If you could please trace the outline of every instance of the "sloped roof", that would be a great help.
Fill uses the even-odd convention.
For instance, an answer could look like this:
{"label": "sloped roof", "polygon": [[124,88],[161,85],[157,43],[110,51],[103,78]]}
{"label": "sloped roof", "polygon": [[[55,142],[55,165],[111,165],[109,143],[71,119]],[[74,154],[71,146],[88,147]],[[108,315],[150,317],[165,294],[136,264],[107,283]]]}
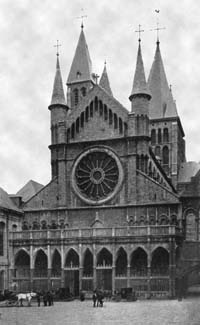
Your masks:
{"label": "sloped roof", "polygon": [[156,50],[153,63],[150,72],[148,80],[148,84],[150,92],[152,96],[149,107],[149,115],[150,119],[154,119],[166,117],[177,117],[178,115],[177,111],[176,104],[173,98],[172,93],[169,87],[167,80],[163,63],[160,51],[159,40],[157,43]]}
{"label": "sloped roof", "polygon": [[51,101],[51,105],[58,104],[66,105],[66,103],[63,86],[62,78],[61,73],[59,60],[59,56],[57,54],[56,71],[56,72],[54,81],[52,97]]}
{"label": "sloped roof", "polygon": [[5,191],[1,188],[0,189],[0,207],[3,208],[9,209],[12,210],[19,212],[21,211],[21,210],[17,208],[17,207],[10,198],[7,192]]}
{"label": "sloped roof", "polygon": [[150,95],[146,81],[145,75],[143,62],[141,50],[141,45],[139,40],[139,43],[137,57],[136,66],[132,89],[131,94],[129,98],[131,100],[134,95],[141,94],[145,94]]}
{"label": "sloped roof", "polygon": [[109,95],[113,96],[112,91],[111,89],[109,80],[106,67],[106,63],[104,66],[104,70],[103,71],[100,79],[99,84]]}
{"label": "sloped roof", "polygon": [[80,35],[75,53],[67,81],[67,84],[71,84],[71,83],[89,80],[93,81],[92,76],[92,63],[90,57],[89,52],[84,33],[82,28]]}
{"label": "sloped roof", "polygon": [[31,180],[23,186],[17,193],[17,195],[21,196],[23,201],[25,202],[27,201],[38,192],[44,187],[43,185],[32,180]]}
{"label": "sloped roof", "polygon": [[192,180],[190,179],[195,176],[200,169],[200,163],[195,162],[193,161],[189,161],[191,162],[186,162],[182,163],[179,170],[178,183],[188,183]]}

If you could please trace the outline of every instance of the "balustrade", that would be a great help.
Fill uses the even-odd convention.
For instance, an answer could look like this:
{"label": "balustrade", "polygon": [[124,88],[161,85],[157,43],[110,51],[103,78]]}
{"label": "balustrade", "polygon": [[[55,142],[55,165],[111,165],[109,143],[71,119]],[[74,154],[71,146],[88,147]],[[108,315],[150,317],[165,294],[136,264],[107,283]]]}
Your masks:
{"label": "balustrade", "polygon": [[49,239],[72,238],[81,238],[104,237],[111,237],[140,236],[149,236],[147,235],[156,236],[165,236],[170,235],[181,234],[180,230],[176,226],[170,225],[158,225],[156,226],[133,226],[127,227],[105,228],[88,228],[80,229],[76,228],[72,229],[67,229],[45,230],[36,230],[16,231],[10,233],[10,239],[15,241],[16,240],[27,240],[31,239],[36,240],[51,238]]}

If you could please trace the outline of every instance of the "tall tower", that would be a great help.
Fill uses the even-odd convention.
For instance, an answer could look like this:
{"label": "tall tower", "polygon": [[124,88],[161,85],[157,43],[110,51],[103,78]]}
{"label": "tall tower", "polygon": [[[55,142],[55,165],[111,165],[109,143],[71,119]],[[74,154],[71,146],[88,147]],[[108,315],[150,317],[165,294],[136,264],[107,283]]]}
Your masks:
{"label": "tall tower", "polygon": [[94,84],[94,74],[92,74],[92,64],[89,53],[83,29],[83,24],[81,27],[81,31],[77,46],[69,74],[67,81],[67,103],[69,107],[73,109],[73,108],[77,107],[83,97],[85,97]]}
{"label": "tall tower", "polygon": [[66,141],[66,126],[68,106],[66,104],[61,73],[59,59],[59,54],[57,53],[56,71],[53,88],[51,103],[49,107],[48,107],[51,112],[51,146],[50,144],[51,156],[52,178],[59,176],[60,172],[58,172],[62,170],[62,164],[63,164],[61,155],[62,149]]}
{"label": "tall tower", "polygon": [[135,71],[132,89],[131,94],[129,98],[131,102],[131,111],[128,115],[128,173],[129,177],[128,188],[128,202],[137,202],[139,198],[138,195],[139,191],[137,172],[138,161],[142,160],[146,166],[147,164],[149,149],[149,102],[151,98],[147,85],[145,75],[143,62],[141,48],[141,42],[139,38],[137,58]]}
{"label": "tall tower", "polygon": [[177,180],[180,164],[185,161],[185,148],[184,133],[180,119],[177,112],[176,104],[173,98],[171,89],[168,84],[160,51],[160,43],[158,39],[156,46],[156,50],[153,63],[150,72],[148,80],[148,84],[152,97],[149,108],[151,143],[155,155],[161,162],[163,168],[168,176],[172,181],[175,188],[177,184]]}

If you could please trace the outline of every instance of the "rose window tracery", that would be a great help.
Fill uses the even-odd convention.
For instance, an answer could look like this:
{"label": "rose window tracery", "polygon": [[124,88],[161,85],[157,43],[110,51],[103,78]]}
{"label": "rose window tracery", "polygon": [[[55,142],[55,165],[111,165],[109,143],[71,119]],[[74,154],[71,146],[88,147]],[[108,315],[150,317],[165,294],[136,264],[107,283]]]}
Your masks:
{"label": "rose window tracery", "polygon": [[97,150],[92,149],[94,150],[90,150],[81,156],[76,163],[74,169],[74,176],[73,174],[75,188],[81,198],[88,200],[95,203],[102,202],[111,197],[116,191],[120,184],[121,178],[120,172],[121,166],[117,158],[113,153],[106,150]]}

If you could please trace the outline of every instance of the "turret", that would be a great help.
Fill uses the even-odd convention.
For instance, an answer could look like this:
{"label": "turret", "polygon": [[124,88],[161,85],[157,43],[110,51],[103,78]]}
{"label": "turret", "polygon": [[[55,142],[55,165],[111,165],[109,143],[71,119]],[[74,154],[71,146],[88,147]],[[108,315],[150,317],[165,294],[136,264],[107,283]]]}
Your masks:
{"label": "turret", "polygon": [[52,177],[57,176],[58,170],[57,162],[56,145],[67,142],[65,136],[66,132],[66,118],[68,107],[66,103],[64,92],[62,79],[59,60],[59,54],[57,53],[56,71],[53,88],[51,103],[48,108],[51,112],[51,144],[50,148],[51,152],[52,176]]}
{"label": "turret", "polygon": [[131,102],[131,112],[129,115],[129,135],[139,135],[148,136],[149,134],[148,128],[149,120],[148,122],[149,110],[149,102],[151,97],[146,81],[142,56],[141,49],[141,41],[139,38],[139,43],[138,50],[136,66],[132,89],[131,94],[129,98]]}

